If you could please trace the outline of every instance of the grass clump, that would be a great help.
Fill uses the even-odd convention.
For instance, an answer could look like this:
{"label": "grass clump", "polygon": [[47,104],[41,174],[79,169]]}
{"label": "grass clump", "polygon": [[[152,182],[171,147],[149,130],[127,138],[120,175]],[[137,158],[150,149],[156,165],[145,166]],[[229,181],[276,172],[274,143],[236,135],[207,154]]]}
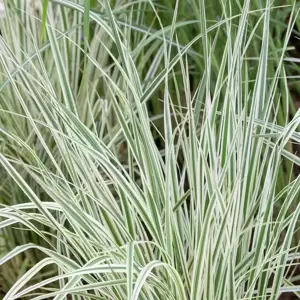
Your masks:
{"label": "grass clump", "polygon": [[[293,105],[289,86],[296,58],[290,57],[288,50],[290,38],[297,25],[298,9],[296,5],[279,7],[268,0],[262,8],[256,1],[216,2],[216,11],[204,1],[177,2],[171,7],[168,2],[136,1],[44,1],[44,6],[37,12],[27,2],[13,1],[6,2],[6,17],[1,24],[2,35],[0,52],[1,74],[0,101],[1,146],[0,157],[2,182],[0,191],[1,203],[0,213],[2,281],[6,284],[4,299],[148,299],[211,299],[277,299],[283,293],[291,292],[299,297],[300,289],[295,272],[299,258],[299,200],[300,178],[294,170],[300,162],[291,145],[300,143],[299,127],[300,115]],[[273,18],[285,12],[288,18],[284,23],[277,24]],[[284,33],[282,41],[276,40],[272,34],[274,27],[279,32]],[[8,275],[8,264],[19,271]]]}

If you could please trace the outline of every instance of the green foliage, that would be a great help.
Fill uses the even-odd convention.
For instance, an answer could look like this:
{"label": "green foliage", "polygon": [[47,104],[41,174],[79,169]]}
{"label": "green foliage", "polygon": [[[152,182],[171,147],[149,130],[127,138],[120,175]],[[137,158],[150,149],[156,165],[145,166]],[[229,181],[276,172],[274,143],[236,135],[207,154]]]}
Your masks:
{"label": "green foliage", "polygon": [[46,25],[47,16],[48,6],[48,0],[43,0],[42,15],[42,24],[41,37],[42,39],[45,33]]}
{"label": "green foliage", "polygon": [[300,288],[294,271],[300,258],[299,245],[299,199],[300,177],[294,170],[300,163],[292,144],[300,145],[300,112],[294,108],[290,85],[298,81],[298,59],[290,55],[290,39],[299,26],[297,4],[284,5],[267,1],[207,1],[82,1],[56,0],[44,1],[40,11],[33,10],[29,2],[14,0],[6,3],[6,18],[1,20],[0,59],[0,175],[4,180],[0,187],[0,270],[4,299],[76,299],[181,299],[206,300],[241,299],[277,299],[281,293],[292,292],[299,297]]}

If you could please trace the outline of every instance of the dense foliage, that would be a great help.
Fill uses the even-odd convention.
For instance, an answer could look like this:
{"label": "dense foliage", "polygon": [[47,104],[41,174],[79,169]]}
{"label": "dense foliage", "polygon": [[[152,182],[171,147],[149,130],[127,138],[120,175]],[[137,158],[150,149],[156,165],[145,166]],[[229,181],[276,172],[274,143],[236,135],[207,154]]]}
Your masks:
{"label": "dense foliage", "polygon": [[136,300],[185,299],[198,300],[277,299],[281,294],[290,293],[300,298],[299,271],[299,200],[300,178],[299,174],[300,112],[297,108],[299,93],[299,62],[297,44],[299,4],[293,2],[246,0],[135,1],[45,0],[36,6],[33,1],[11,0],[5,1],[5,17],[1,18],[0,59],[0,244],[0,286],[5,300],[20,299],[132,299]]}

